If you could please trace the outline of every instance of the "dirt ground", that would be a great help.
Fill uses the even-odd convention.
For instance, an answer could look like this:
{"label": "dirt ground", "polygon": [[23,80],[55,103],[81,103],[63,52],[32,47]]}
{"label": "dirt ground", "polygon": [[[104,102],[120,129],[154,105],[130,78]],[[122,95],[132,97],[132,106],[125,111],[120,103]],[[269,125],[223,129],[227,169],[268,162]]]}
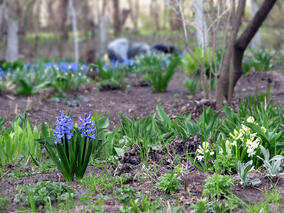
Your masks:
{"label": "dirt ground", "polygon": [[[47,90],[31,97],[19,96],[8,94],[0,96],[0,117],[6,117],[8,126],[19,113],[27,113],[31,122],[35,125],[45,122],[54,125],[60,110],[70,113],[74,120],[79,116],[83,116],[86,113],[99,113],[100,111],[105,115],[109,116],[111,127],[119,123],[119,117],[117,113],[120,112],[130,117],[140,118],[154,113],[156,105],[161,105],[168,113],[179,114],[184,111],[193,113],[193,117],[205,102],[200,91],[195,97],[189,96],[183,84],[184,76],[183,72],[179,71],[175,75],[166,92],[160,93],[153,93],[150,87],[143,87],[139,86],[137,78],[130,77],[130,86],[125,90],[98,91],[93,83],[83,88],[78,92],[70,94],[65,98],[58,98],[54,96]],[[259,93],[263,93],[267,91],[267,85],[270,84],[271,96],[274,102],[284,106],[284,74],[275,72],[252,72],[242,77],[239,81],[235,89],[236,99]]]}
{"label": "dirt ground", "polygon": [[[110,120],[110,128],[120,123],[118,112],[121,112],[129,117],[133,116],[139,118],[153,114],[157,104],[161,105],[171,117],[184,113],[192,113],[193,118],[198,118],[201,112],[203,104],[214,107],[214,102],[211,102],[202,100],[202,94],[199,93],[194,97],[189,96],[183,84],[184,75],[181,71],[176,73],[166,92],[162,93],[153,93],[149,87],[142,87],[138,85],[137,78],[133,77],[129,79],[131,83],[130,87],[123,91],[119,90],[107,91],[98,91],[93,83],[86,87],[80,89],[80,91],[70,95],[65,99],[56,98],[46,91],[31,97],[16,96],[9,94],[0,96],[0,116],[8,118],[6,125],[9,125],[18,114],[26,111],[32,124],[37,125],[44,122],[54,125],[60,110],[70,113],[74,120],[85,113],[97,113],[102,111],[104,115],[108,115]],[[274,102],[284,106],[284,74],[272,72],[250,73],[241,78],[236,87],[236,99],[239,97],[244,97],[250,94],[266,92],[268,83],[270,84],[271,92],[271,96]],[[186,168],[186,172],[181,174],[181,177],[184,187],[175,194],[174,199],[178,199],[180,204],[187,207],[195,201],[202,193],[204,180],[212,174],[199,172],[198,170],[181,159],[181,161]],[[13,200],[15,186],[48,180],[58,182],[64,180],[59,172],[45,173],[34,173],[29,167],[20,172],[28,172],[27,176],[19,178],[15,180],[7,180],[2,176],[0,180],[0,188],[4,196],[9,197],[11,202],[6,212],[16,212],[20,205]],[[149,163],[159,165],[159,176],[172,170],[170,162],[174,162],[173,152],[179,153],[183,159],[186,149],[194,151],[200,143],[198,136],[184,141],[177,137],[169,146],[171,151],[164,157],[160,156],[167,151],[152,151],[149,155]],[[262,184],[255,187],[249,187],[243,188],[237,184],[233,187],[233,192],[243,200],[255,202],[259,201],[264,191],[273,189],[276,183],[284,196],[284,177],[271,181],[263,177],[260,170],[253,175],[262,179]],[[122,158],[119,159],[119,164],[116,168],[112,165],[104,165],[112,175],[119,175],[125,173],[130,174],[132,177],[142,171],[138,152],[134,148]],[[149,178],[141,182],[131,179],[128,184],[132,186],[138,191],[143,189],[146,195],[150,195],[153,200],[159,197],[163,197],[168,196],[157,190],[151,191],[154,187],[155,183]],[[122,205],[115,199],[106,200],[103,208],[107,212],[120,212],[119,209]],[[68,183],[82,194],[85,190],[81,184],[75,182]],[[100,175],[101,169],[93,166],[89,166],[88,171]],[[84,205],[79,203],[73,212],[81,212]],[[113,191],[105,191],[103,195],[111,195]],[[15,170],[17,166],[8,168],[8,172]],[[98,199],[98,195],[93,195],[92,200]],[[236,180],[236,175],[231,177]],[[283,203],[281,208],[284,209]]]}

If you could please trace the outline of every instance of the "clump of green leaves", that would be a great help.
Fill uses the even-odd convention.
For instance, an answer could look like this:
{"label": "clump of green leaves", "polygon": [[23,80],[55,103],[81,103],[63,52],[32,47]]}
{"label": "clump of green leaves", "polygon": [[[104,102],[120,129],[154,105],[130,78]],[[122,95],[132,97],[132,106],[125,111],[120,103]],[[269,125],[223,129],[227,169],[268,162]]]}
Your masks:
{"label": "clump of green leaves", "polygon": [[250,175],[251,172],[254,171],[253,161],[251,159],[249,162],[245,163],[243,163],[239,161],[238,164],[237,169],[239,176],[241,180],[240,184],[244,186],[248,185],[249,184],[255,185],[260,183],[261,181],[258,179],[251,180]]}
{"label": "clump of green leaves", "polygon": [[[194,57],[190,54],[186,55],[184,58],[184,66],[185,70],[184,71],[186,75],[194,76],[200,73],[201,69],[201,65],[198,62],[204,63],[206,73],[209,73],[210,71],[210,66],[214,67],[214,58],[212,52],[212,50],[210,49],[204,53],[204,55],[203,57],[202,48],[196,48],[193,53]],[[196,60],[197,58],[198,60]],[[197,61],[199,60],[199,62]]]}
{"label": "clump of green leaves", "polygon": [[213,174],[213,175],[205,180],[206,183],[202,186],[206,189],[203,190],[203,197],[196,202],[196,204],[190,206],[191,209],[197,209],[198,212],[225,212],[230,211],[230,212],[237,207],[240,201],[236,196],[235,197],[230,189],[230,188],[233,184],[233,180],[227,175],[223,176],[216,173]]}
{"label": "clump of green leaves", "polygon": [[149,76],[151,84],[155,92],[162,92],[166,90],[168,85],[174,74],[177,67],[180,63],[180,58],[177,54],[173,56],[172,56],[167,60],[169,60],[168,64],[165,62],[159,66],[157,66],[157,69],[151,72],[149,72]]}
{"label": "clump of green leaves", "polygon": [[266,167],[267,176],[271,177],[275,177],[280,175],[284,175],[284,173],[282,173],[280,172],[284,169],[282,168],[284,157],[281,155],[277,155],[270,159],[270,154],[268,149],[266,149],[262,146],[261,145],[261,150],[264,157],[265,158],[262,158],[258,156],[258,158],[262,160],[264,164],[265,169]]}
{"label": "clump of green leaves", "polygon": [[37,126],[33,127],[29,121],[26,114],[20,114],[15,120],[9,128],[3,129],[1,130],[0,141],[0,165],[3,166],[10,164],[16,163],[18,161],[22,159],[26,159],[29,155],[36,156],[39,154],[39,145],[34,141],[40,137],[40,131]]}
{"label": "clump of green leaves", "polygon": [[207,198],[212,199],[216,199],[218,200],[226,197],[227,196],[231,195],[232,193],[230,189],[234,182],[228,175],[223,176],[216,173],[214,173],[212,177],[207,178],[205,182],[206,182],[204,186],[202,186],[206,189],[203,192],[203,193]]}
{"label": "clump of green leaves", "polygon": [[0,200],[0,212],[4,211],[3,212],[4,212],[5,208],[6,209],[9,203],[9,201],[7,197],[2,197],[1,195]]}
{"label": "clump of green leaves", "polygon": [[128,200],[134,199],[138,197],[138,194],[137,194],[135,189],[131,186],[127,185],[125,185],[120,188],[116,189],[114,192],[114,194],[120,202],[127,203],[130,201]]}
{"label": "clump of green leaves", "polygon": [[178,54],[173,54],[175,55],[169,57],[163,54],[146,54],[148,55],[141,56],[137,58],[136,67],[137,67],[136,72],[141,73],[146,73],[148,79],[155,92],[162,92],[166,90],[168,85],[174,74],[176,69],[181,62],[181,60]]}
{"label": "clump of green leaves", "polygon": [[98,78],[99,76],[99,82],[97,86],[98,90],[106,90],[121,89],[125,89],[127,85],[128,84],[124,81],[127,71],[128,67],[122,64],[114,62],[110,65],[105,65],[101,62],[99,60],[95,66],[96,69],[99,73]]}
{"label": "clump of green leaves", "polygon": [[221,155],[220,153],[216,155],[216,160],[215,158],[214,163],[213,165],[216,172],[220,174],[232,174],[236,169],[236,159],[231,155],[226,154],[222,153]]}
{"label": "clump of green leaves", "polygon": [[144,212],[153,212],[158,208],[160,207],[159,203],[155,201],[153,202],[148,196],[147,197],[143,191],[139,193],[139,198],[129,200],[129,202],[127,206],[125,203],[121,210],[121,212],[125,212],[126,213],[131,212],[135,213]]}
{"label": "clump of green leaves", "polygon": [[181,180],[177,175],[175,171],[175,170],[170,173],[167,173],[162,176],[158,178],[159,182],[159,183],[156,184],[156,187],[160,190],[168,194],[172,194],[176,192],[181,186],[180,182]]}
{"label": "clump of green leaves", "polygon": [[186,77],[184,83],[184,84],[188,90],[188,91],[190,94],[191,95],[195,95],[198,83],[197,84],[197,80],[194,80],[196,79]]}
{"label": "clump of green leaves", "polygon": [[29,205],[27,204],[33,205],[37,207],[64,200],[71,199],[76,197],[76,194],[74,190],[70,187],[62,183],[57,183],[48,181],[45,181],[34,184],[31,184],[26,186],[22,186],[18,187],[17,191],[18,191],[16,196],[19,201],[20,202],[24,205]]}
{"label": "clump of green leaves", "polygon": [[253,70],[258,72],[263,71],[267,71],[272,68],[273,64],[272,61],[273,55],[267,50],[251,50],[251,52],[244,57],[243,69],[243,73],[245,74]]}

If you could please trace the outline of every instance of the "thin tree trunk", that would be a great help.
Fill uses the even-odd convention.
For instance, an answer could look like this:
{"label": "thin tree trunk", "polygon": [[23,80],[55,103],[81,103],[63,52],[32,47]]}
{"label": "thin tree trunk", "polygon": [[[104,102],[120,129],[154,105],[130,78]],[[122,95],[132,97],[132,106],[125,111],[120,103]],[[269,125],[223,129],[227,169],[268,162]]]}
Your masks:
{"label": "thin tree trunk", "polygon": [[8,32],[8,40],[6,52],[6,60],[12,62],[18,60],[19,50],[19,41],[18,34],[19,24],[18,20],[16,20],[10,17],[9,16],[7,20]]}
{"label": "thin tree trunk", "polygon": [[68,0],[61,0],[61,19],[60,28],[61,32],[60,39],[58,46],[59,50],[59,57],[62,58],[64,54],[64,45],[68,39],[68,30],[66,24],[68,16],[67,12],[68,4]]}
{"label": "thin tree trunk", "polygon": [[284,16],[284,1],[282,1],[281,3],[283,18]]}
{"label": "thin tree trunk", "polygon": [[73,0],[69,0],[69,7],[71,12],[72,22],[73,37],[74,41],[74,54],[75,60],[78,64],[79,58],[79,41],[77,31],[77,16],[75,8],[73,4]]}
{"label": "thin tree trunk", "polygon": [[[252,41],[251,46],[254,49],[259,49],[261,46],[261,37],[260,32],[257,32]],[[255,1],[257,0],[250,0],[251,6],[250,4],[251,8],[251,15],[252,17],[255,16],[256,12],[259,10],[259,6],[257,2]]]}
{"label": "thin tree trunk", "polygon": [[155,30],[158,31],[160,30],[159,15],[159,11],[158,7],[159,5],[157,4],[157,0],[151,0],[150,7],[150,13],[152,16],[154,20],[154,22]]}
{"label": "thin tree trunk", "polygon": [[244,13],[246,2],[246,0],[240,0],[238,7],[236,12],[235,10],[236,4],[235,0],[233,0],[232,3],[232,17],[234,21],[233,23],[232,30],[230,38],[225,54],[221,68],[220,73],[220,78],[219,78],[217,83],[216,100],[216,105],[217,109],[219,109],[223,107],[223,101],[225,97],[228,101],[229,81],[229,73],[232,55],[233,53],[234,44],[236,40],[239,28],[241,24],[241,20]]}
{"label": "thin tree trunk", "polygon": [[128,2],[130,10],[130,14],[133,25],[133,28],[134,32],[138,32],[138,21],[139,5],[139,0],[134,0],[135,1],[133,4],[133,0],[129,0],[128,0]]}
{"label": "thin tree trunk", "polygon": [[119,0],[113,0],[113,22],[114,32],[116,35],[120,34],[121,30],[120,12]]}
{"label": "thin tree trunk", "polygon": [[229,93],[229,101],[231,101],[233,94],[234,88],[237,82],[241,76],[243,71],[242,66],[242,61],[244,53],[249,44],[265,20],[275,4],[277,0],[264,0],[261,6],[257,12],[244,31],[236,41],[234,45],[233,62],[233,69],[231,73],[230,72]]}
{"label": "thin tree trunk", "polygon": [[208,34],[206,18],[204,13],[204,9],[203,0],[195,0],[194,4],[195,14],[196,35],[198,46],[203,48],[208,46]]}
{"label": "thin tree trunk", "polygon": [[1,0],[3,1],[0,0],[0,36],[2,37],[2,31],[3,25],[2,27],[4,18],[5,4],[5,0]]}

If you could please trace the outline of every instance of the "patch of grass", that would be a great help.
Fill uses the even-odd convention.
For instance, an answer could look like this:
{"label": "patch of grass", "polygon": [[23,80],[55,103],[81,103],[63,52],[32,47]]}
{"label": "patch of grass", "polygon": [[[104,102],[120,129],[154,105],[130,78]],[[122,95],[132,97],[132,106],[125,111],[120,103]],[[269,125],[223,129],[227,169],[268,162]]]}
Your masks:
{"label": "patch of grass", "polygon": [[281,211],[280,206],[283,199],[280,193],[279,189],[275,188],[274,190],[269,192],[265,192],[264,195],[265,199],[256,204],[249,205],[246,209],[246,211],[249,213],[262,212],[270,213],[268,212],[284,212],[282,211]]}
{"label": "patch of grass", "polygon": [[88,191],[93,192],[103,192],[104,190],[108,190],[113,188],[117,186],[121,186],[126,182],[128,181],[129,177],[125,176],[125,175],[113,177],[111,174],[106,174],[104,173],[98,176],[94,175],[91,172],[89,175],[85,177],[80,181]]}
{"label": "patch of grass", "polygon": [[9,201],[7,197],[2,197],[1,195],[0,200],[0,212],[6,212],[4,210],[6,209],[9,203]]}

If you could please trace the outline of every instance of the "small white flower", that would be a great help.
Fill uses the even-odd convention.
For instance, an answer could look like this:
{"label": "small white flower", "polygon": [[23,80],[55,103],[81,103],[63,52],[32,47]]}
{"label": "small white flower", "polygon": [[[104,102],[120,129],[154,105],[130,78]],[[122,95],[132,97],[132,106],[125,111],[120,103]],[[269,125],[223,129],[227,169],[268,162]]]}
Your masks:
{"label": "small white flower", "polygon": [[267,131],[265,127],[262,126],[261,129],[265,134],[266,132]]}
{"label": "small white flower", "polygon": [[254,117],[251,116],[247,118],[247,122],[250,123],[254,123],[255,120]]}
{"label": "small white flower", "polygon": [[196,158],[200,161],[202,161],[204,157],[205,156],[196,156]]}
{"label": "small white flower", "polygon": [[248,149],[247,152],[248,153],[248,157],[253,157],[255,154],[256,153],[254,149]]}
{"label": "small white flower", "polygon": [[237,146],[237,142],[235,140],[230,144],[233,146]]}
{"label": "small white flower", "polygon": [[230,141],[227,140],[225,144],[226,148],[226,152],[230,155],[231,155],[231,145]]}
{"label": "small white flower", "polygon": [[210,151],[210,155],[213,156],[214,154],[213,150],[211,153]]}
{"label": "small white flower", "polygon": [[250,131],[250,128],[246,126],[243,124],[241,124],[243,130],[247,133],[251,132]]}

